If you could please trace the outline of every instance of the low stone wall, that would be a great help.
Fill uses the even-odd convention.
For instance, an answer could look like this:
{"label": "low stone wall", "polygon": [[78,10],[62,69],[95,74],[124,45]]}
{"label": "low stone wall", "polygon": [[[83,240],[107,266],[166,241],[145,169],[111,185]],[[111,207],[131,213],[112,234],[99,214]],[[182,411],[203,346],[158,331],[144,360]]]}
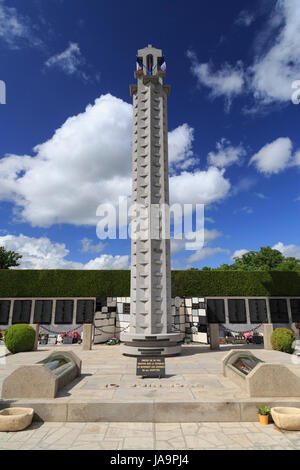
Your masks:
{"label": "low stone wall", "polygon": [[[191,298],[181,299],[177,298],[171,300],[172,328],[172,332],[177,332],[184,333],[186,342],[196,341],[206,343],[208,342],[207,333],[207,321],[205,303],[205,298]],[[121,332],[125,331],[129,328],[130,322],[130,298],[126,297],[119,297],[115,298],[109,297],[102,300],[101,309],[95,313],[94,322],[95,327],[94,332],[94,343],[101,343],[105,342],[113,336],[119,337]],[[198,332],[200,324],[202,327],[203,332]]]}

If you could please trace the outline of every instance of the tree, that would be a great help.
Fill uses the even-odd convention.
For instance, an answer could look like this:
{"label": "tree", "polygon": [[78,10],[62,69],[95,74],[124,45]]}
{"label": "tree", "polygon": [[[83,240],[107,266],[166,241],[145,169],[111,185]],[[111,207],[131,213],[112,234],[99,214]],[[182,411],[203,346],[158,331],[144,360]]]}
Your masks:
{"label": "tree", "polygon": [[234,257],[235,262],[234,264],[238,270],[239,267],[243,270],[262,270],[267,271],[277,269],[282,262],[284,261],[284,257],[280,251],[272,248],[268,246],[269,247],[261,247],[259,252],[254,251],[250,251],[244,254],[240,258]]}
{"label": "tree", "polygon": [[[289,257],[285,258],[283,254],[278,250],[273,249],[269,246],[265,247],[261,247],[259,251],[250,251],[244,254],[240,257],[234,257],[234,263],[230,265],[224,264],[219,267],[211,270],[224,271],[268,271],[272,270],[287,271],[300,271],[300,261],[293,257]],[[206,266],[203,270],[207,270]]]}
{"label": "tree", "polygon": [[0,247],[0,269],[8,269],[11,267],[15,267],[20,265],[21,264],[17,261],[22,258],[22,255],[12,251],[6,251],[4,247]]}
{"label": "tree", "polygon": [[284,260],[279,266],[277,269],[281,271],[300,271],[300,261],[295,258],[291,257],[288,257],[284,259]]}

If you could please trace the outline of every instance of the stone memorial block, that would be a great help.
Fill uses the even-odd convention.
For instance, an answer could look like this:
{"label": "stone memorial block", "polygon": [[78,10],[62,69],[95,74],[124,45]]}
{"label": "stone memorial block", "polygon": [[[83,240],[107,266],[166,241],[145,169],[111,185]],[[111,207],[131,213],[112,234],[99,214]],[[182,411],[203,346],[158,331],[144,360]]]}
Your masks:
{"label": "stone memorial block", "polygon": [[198,320],[200,325],[207,325],[207,317],[205,316],[199,316],[199,320]]}
{"label": "stone memorial block", "polygon": [[73,322],[73,317],[74,301],[72,300],[57,300],[56,302],[55,319],[55,323],[58,324],[72,324]]}
{"label": "stone memorial block", "polygon": [[208,337],[207,332],[202,332],[198,331],[200,332],[194,333],[192,331],[192,340],[193,342],[207,344],[208,342]]}
{"label": "stone memorial block", "polygon": [[119,314],[123,314],[123,306],[124,304],[120,302],[118,302],[117,305],[117,311]]}
{"label": "stone memorial block", "polygon": [[247,323],[245,301],[244,299],[228,299],[228,300],[229,322],[237,324],[242,323]]}
{"label": "stone memorial block", "polygon": [[86,323],[84,324],[83,325],[83,350],[91,350],[92,348],[93,327],[94,326],[90,323]]}
{"label": "stone memorial block", "polygon": [[269,299],[270,310],[271,318],[271,322],[274,323],[289,323],[289,320],[287,307],[287,303],[286,299],[276,299],[272,298],[274,299]]}
{"label": "stone memorial block", "polygon": [[11,301],[9,300],[0,300],[0,325],[7,325],[9,321],[9,317]]}
{"label": "stone memorial block", "polygon": [[27,365],[21,366],[4,379],[2,389],[2,399],[19,399],[21,398],[32,399],[55,398],[57,392],[81,374],[81,360],[72,352],[64,352],[53,352],[44,360],[32,365]]}
{"label": "stone memorial block", "polygon": [[249,303],[250,319],[251,323],[267,323],[268,321],[267,311],[266,300],[264,299],[249,299]]}
{"label": "stone memorial block", "polygon": [[225,312],[224,299],[208,299],[207,302],[207,313],[208,323],[225,323]]}
{"label": "stone memorial block", "polygon": [[130,314],[130,303],[124,303],[124,314]]}
{"label": "stone memorial block", "polygon": [[85,299],[81,299],[77,301],[76,323],[78,324],[89,323],[93,323],[95,307],[95,303],[94,300],[90,299],[84,300]]}
{"label": "stone memorial block", "polygon": [[34,317],[34,323],[37,324],[51,324],[52,317],[52,313],[53,301],[51,300],[36,300],[35,302]]}
{"label": "stone memorial block", "polygon": [[28,324],[31,322],[30,321],[32,302],[31,300],[15,300],[14,302],[13,313],[12,324],[19,324],[21,323]]}
{"label": "stone memorial block", "polygon": [[49,334],[48,339],[48,344],[52,344],[53,345],[57,344],[57,339],[56,335]]}
{"label": "stone memorial block", "polygon": [[223,376],[227,377],[244,390],[249,397],[300,397],[300,377],[296,375],[285,365],[273,363],[266,363],[255,356],[247,350],[230,350],[222,361]]}
{"label": "stone memorial block", "polygon": [[65,336],[63,339],[63,344],[73,344],[73,338],[69,336]]}
{"label": "stone memorial block", "polygon": [[300,323],[300,299],[290,299],[291,310],[292,316],[292,321],[296,323]]}
{"label": "stone memorial block", "polygon": [[107,306],[107,298],[105,297],[96,297],[96,306],[95,310],[96,312],[100,312],[102,309],[102,307]]}

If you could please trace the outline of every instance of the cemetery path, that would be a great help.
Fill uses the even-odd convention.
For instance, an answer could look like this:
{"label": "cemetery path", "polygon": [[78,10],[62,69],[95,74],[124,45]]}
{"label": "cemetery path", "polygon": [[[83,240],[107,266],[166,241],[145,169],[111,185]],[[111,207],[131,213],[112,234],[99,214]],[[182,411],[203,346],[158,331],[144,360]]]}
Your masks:
{"label": "cemetery path", "polygon": [[27,430],[15,433],[0,432],[0,450],[169,450],[173,451],[196,450],[300,450],[300,432],[282,432],[272,424],[265,426],[252,422],[234,423],[230,422],[224,423],[119,423],[112,422],[90,423],[39,423],[35,422]]}

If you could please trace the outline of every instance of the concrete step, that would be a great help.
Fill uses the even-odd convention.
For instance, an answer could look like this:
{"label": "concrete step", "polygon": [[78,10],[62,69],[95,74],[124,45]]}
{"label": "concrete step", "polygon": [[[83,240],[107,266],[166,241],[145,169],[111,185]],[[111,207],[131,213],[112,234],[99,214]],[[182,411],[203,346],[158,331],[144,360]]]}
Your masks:
{"label": "concrete step", "polygon": [[258,422],[257,407],[263,403],[271,407],[279,406],[300,407],[300,399],[266,399],[265,397],[260,399],[220,400],[186,401],[160,401],[151,399],[142,401],[131,401],[91,400],[79,400],[59,398],[51,400],[3,400],[0,404],[0,409],[11,407],[32,407],[35,411],[34,420],[38,421],[61,422],[140,422],[169,423],[230,422]]}

